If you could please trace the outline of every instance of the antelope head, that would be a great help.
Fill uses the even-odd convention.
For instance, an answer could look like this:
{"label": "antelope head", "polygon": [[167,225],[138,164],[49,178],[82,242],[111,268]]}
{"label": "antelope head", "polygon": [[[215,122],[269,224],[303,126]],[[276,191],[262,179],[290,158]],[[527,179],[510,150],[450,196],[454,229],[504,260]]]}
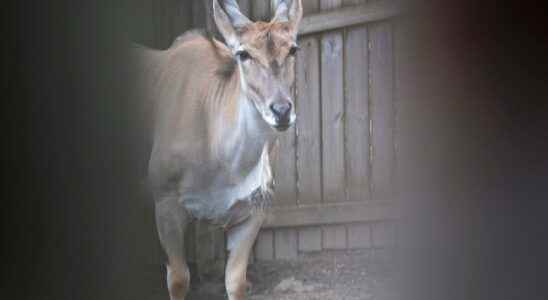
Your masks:
{"label": "antelope head", "polygon": [[302,17],[302,5],[301,0],[272,0],[271,5],[274,15],[270,22],[253,22],[241,13],[236,0],[225,0],[222,7],[217,0],[213,0],[213,7],[214,19],[219,30],[238,65],[241,87],[244,94],[254,105],[266,123],[279,131],[284,131],[294,124],[296,117],[291,90],[294,78],[295,55],[298,49],[297,42],[298,25]]}

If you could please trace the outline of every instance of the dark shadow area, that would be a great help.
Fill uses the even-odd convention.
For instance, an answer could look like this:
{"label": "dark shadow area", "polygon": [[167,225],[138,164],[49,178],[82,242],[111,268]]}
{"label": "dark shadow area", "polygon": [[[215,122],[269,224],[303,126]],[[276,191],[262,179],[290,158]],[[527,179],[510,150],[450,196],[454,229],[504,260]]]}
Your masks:
{"label": "dark shadow area", "polygon": [[408,52],[406,57],[409,61],[408,93],[404,93],[408,105],[400,113],[404,114],[403,135],[407,140],[400,149],[406,158],[401,161],[402,200],[406,216],[401,234],[404,269],[403,294],[405,299],[545,299],[548,294],[546,287],[548,242],[548,222],[546,217],[548,193],[548,122],[548,84],[546,22],[540,1],[513,3],[494,1],[443,1],[416,6],[409,20]]}
{"label": "dark shadow area", "polygon": [[158,245],[154,227],[151,201],[147,197],[143,186],[148,154],[148,142],[143,133],[147,130],[139,102],[131,95],[132,85],[131,74],[127,68],[128,28],[136,28],[129,17],[131,1],[43,1],[35,3],[21,2],[2,5],[2,23],[7,32],[3,35],[2,60],[3,107],[2,112],[3,134],[2,151],[3,171],[2,192],[3,254],[3,297],[22,299],[145,299],[151,285],[162,286],[159,278],[147,278],[144,271],[150,263],[161,267],[157,257],[151,257]]}

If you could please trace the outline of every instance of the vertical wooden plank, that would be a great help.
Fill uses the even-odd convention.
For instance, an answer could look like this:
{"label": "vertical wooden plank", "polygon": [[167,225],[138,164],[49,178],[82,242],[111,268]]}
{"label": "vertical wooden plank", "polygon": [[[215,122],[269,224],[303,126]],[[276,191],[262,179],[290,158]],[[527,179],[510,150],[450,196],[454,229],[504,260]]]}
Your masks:
{"label": "vertical wooden plank", "polygon": [[342,0],[320,0],[320,9],[323,10],[329,10],[337,8],[342,6]]}
{"label": "vertical wooden plank", "polygon": [[[344,108],[343,77],[343,52],[342,33],[339,31],[324,33],[321,42],[321,88],[322,132],[322,172],[323,202],[330,202],[345,201],[345,181],[344,158]],[[341,0],[321,0],[320,5],[322,10],[332,9],[341,6]]]}
{"label": "vertical wooden plank", "polygon": [[274,243],[273,230],[261,230],[257,238],[255,246],[255,258],[258,260],[272,260],[274,257]]}
{"label": "vertical wooden plank", "polygon": [[343,6],[350,6],[355,5],[362,4],[368,1],[366,0],[343,0]]}
{"label": "vertical wooden plank", "polygon": [[371,230],[371,226],[368,224],[347,224],[348,236],[348,249],[357,249],[370,248],[372,247]]}
{"label": "vertical wooden plank", "polygon": [[[321,114],[320,101],[320,50],[317,36],[309,36],[299,40],[299,45],[301,49],[297,52],[296,65],[296,89],[297,97],[296,101],[297,121],[296,127],[297,133],[297,155],[298,193],[298,203],[302,204],[321,203],[321,123],[320,118]],[[317,1],[304,1],[303,6],[304,14],[319,11],[319,6]]]}
{"label": "vertical wooden plank", "polygon": [[278,206],[292,206],[296,205],[297,191],[296,180],[297,182],[296,174],[295,151],[295,126],[280,135],[279,142],[278,156],[273,163],[274,174],[275,178],[275,188],[273,205]]}
{"label": "vertical wooden plank", "polygon": [[299,251],[305,252],[316,251],[322,251],[322,232],[320,227],[306,227],[298,230],[299,240]]}
{"label": "vertical wooden plank", "polygon": [[390,22],[384,22],[371,24],[369,28],[370,42],[370,69],[371,83],[370,87],[371,107],[372,165],[372,184],[373,188],[372,192],[374,200],[389,200],[393,197],[395,162],[394,135],[394,108],[393,104],[394,92],[392,31]]}
{"label": "vertical wooden plank", "polygon": [[368,71],[368,37],[367,27],[362,26],[347,29],[345,43],[345,60],[344,64],[345,74],[345,88],[346,104],[345,123],[346,171],[346,184],[349,201],[362,201],[370,198],[369,181],[369,173],[370,168],[369,161],[369,118]]}
{"label": "vertical wooden plank", "polygon": [[293,259],[297,258],[298,254],[297,230],[290,228],[284,228],[282,229],[276,229],[274,233],[275,241],[274,240],[275,250],[275,259]]}
{"label": "vertical wooden plank", "polygon": [[252,1],[251,9],[252,9],[253,20],[256,21],[270,21],[271,16],[270,13],[270,1],[262,1],[254,0],[256,1]]}
{"label": "vertical wooden plank", "polygon": [[309,14],[318,12],[319,10],[319,0],[302,0],[303,10],[303,16],[305,16]]}
{"label": "vertical wooden plank", "polygon": [[323,249],[346,249],[347,245],[347,236],[346,227],[343,225],[329,225],[322,228],[323,236]]}
{"label": "vertical wooden plank", "polygon": [[[404,140],[409,136],[404,134],[406,128],[406,123],[412,120],[405,120],[403,116],[408,116],[411,108],[408,101],[403,101],[404,97],[410,97],[414,94],[412,88],[416,80],[413,80],[414,72],[410,64],[414,59],[410,58],[409,43],[409,28],[405,22],[405,18],[395,18],[393,25],[394,48],[395,96],[394,102],[395,112],[395,128],[394,138],[396,162],[397,162],[395,178],[396,193],[398,193],[403,183],[403,178],[402,169],[410,169],[407,167],[402,166],[406,160],[403,156],[402,145],[405,144]],[[402,197],[394,197],[398,199]]]}

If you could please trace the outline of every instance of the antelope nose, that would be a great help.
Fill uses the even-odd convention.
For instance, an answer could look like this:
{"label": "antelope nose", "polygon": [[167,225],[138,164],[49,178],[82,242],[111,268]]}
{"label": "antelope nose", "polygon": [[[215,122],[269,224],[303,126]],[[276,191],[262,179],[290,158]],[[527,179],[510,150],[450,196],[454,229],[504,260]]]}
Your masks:
{"label": "antelope nose", "polygon": [[291,110],[291,103],[288,101],[278,101],[271,104],[270,107],[275,116],[278,121],[289,121],[289,114]]}

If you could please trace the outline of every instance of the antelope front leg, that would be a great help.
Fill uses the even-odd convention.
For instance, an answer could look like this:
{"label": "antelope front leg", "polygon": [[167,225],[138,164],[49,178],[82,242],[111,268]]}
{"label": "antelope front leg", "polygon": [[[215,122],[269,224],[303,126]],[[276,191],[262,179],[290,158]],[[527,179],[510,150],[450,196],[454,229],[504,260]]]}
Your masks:
{"label": "antelope front leg", "polygon": [[167,276],[167,284],[170,297],[171,300],[184,300],[189,287],[190,279],[190,275],[184,254],[184,237],[185,229],[189,219],[188,215],[184,209],[180,206],[176,199],[170,198],[160,199],[156,203],[156,217],[157,225],[160,241],[168,257],[168,262],[166,266]]}
{"label": "antelope front leg", "polygon": [[228,231],[228,240],[227,247],[230,252],[225,273],[225,284],[229,300],[245,300],[245,295],[247,282],[246,279],[246,272],[251,250],[260,228],[264,221],[265,217],[264,212],[257,212],[251,216],[248,220],[235,226]]}

